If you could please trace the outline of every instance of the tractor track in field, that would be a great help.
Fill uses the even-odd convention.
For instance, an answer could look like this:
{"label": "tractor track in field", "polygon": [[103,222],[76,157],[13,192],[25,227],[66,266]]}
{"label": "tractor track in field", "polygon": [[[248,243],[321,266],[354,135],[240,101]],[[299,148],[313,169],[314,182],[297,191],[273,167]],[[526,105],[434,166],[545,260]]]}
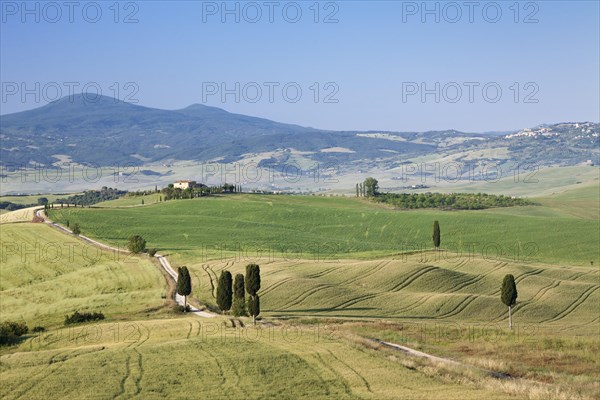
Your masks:
{"label": "tractor track in field", "polygon": [[540,323],[549,322],[554,322],[563,319],[576,309],[588,299],[596,290],[600,289],[600,285],[596,285],[589,288],[585,291],[576,299],[565,309],[552,318],[540,321]]}
{"label": "tractor track in field", "polygon": [[339,269],[341,267],[332,267],[318,272],[314,274],[308,275],[307,274],[306,278],[314,279],[312,278],[318,278],[326,275],[334,271]]}
{"label": "tractor track in field", "polygon": [[295,279],[293,278],[286,278],[277,282],[266,288],[262,291],[260,295],[263,296],[269,293],[277,288],[282,285]]}
{"label": "tractor track in field", "polygon": [[424,304],[428,301],[433,297],[436,295],[434,294],[427,294],[422,297],[418,300],[411,304],[405,307],[398,310],[397,309],[397,313],[403,313],[407,311],[411,311],[419,307]]}
{"label": "tractor track in field", "polygon": [[356,398],[351,389],[350,386],[344,377],[331,366],[330,363],[326,362],[323,358],[319,353],[315,353],[314,356],[323,367],[328,370],[336,377],[338,382],[342,385],[344,391],[348,396]]}
{"label": "tractor track in field", "polygon": [[348,364],[336,356],[334,354],[330,349],[326,350],[329,352],[332,357],[345,366],[355,374],[363,383],[369,392],[373,393],[372,392],[369,382],[359,373],[352,367]]}
{"label": "tractor track in field", "polygon": [[457,304],[454,308],[447,312],[441,315],[436,316],[435,318],[440,319],[444,319],[455,316],[456,315],[460,313],[465,309],[479,297],[474,295],[469,295],[464,299]]}
{"label": "tractor track in field", "polygon": [[378,296],[382,294],[381,292],[377,293],[372,293],[358,296],[352,299],[348,300],[333,307],[332,309],[345,309],[352,305],[356,304],[362,301],[369,300]]}
{"label": "tractor track in field", "polygon": [[359,276],[348,279],[339,283],[340,285],[344,285],[356,282],[356,281],[367,278],[378,272],[394,260],[386,260],[377,264],[363,274],[359,274]]}
{"label": "tractor track in field", "polygon": [[202,342],[198,344],[197,348],[208,356],[208,358],[214,361],[216,365],[219,372],[219,375],[221,378],[219,385],[222,389],[224,389],[227,382],[227,379],[222,364],[219,362],[219,358],[213,353],[208,350],[202,346]]}
{"label": "tractor track in field", "polygon": [[277,308],[280,310],[284,310],[299,304],[307,298],[316,293],[324,289],[334,287],[334,285],[328,284],[320,284],[303,293],[299,296],[280,307]]}
{"label": "tractor track in field", "polygon": [[[26,394],[39,385],[43,381],[47,379],[57,371],[64,367],[65,363],[75,358],[102,350],[104,348],[95,348],[88,351],[84,351],[78,352],[78,349],[64,351],[60,351],[50,357],[47,363],[47,366],[38,373],[18,386],[30,385],[25,388],[20,388],[20,392],[15,395],[13,390],[14,399],[22,398]],[[60,354],[61,357],[71,355],[70,357],[66,357],[60,360],[58,360]],[[52,369],[50,366],[61,363]]]}
{"label": "tractor track in field", "polygon": [[230,357],[224,353],[220,353],[218,357],[226,363],[224,364],[231,366],[231,370],[233,374],[235,381],[232,385],[237,388],[241,393],[244,399],[250,398],[247,391],[242,384],[241,377],[239,373],[237,366],[236,368],[237,363]]}
{"label": "tractor track in field", "polygon": [[431,266],[427,266],[422,268],[418,271],[408,276],[389,290],[392,292],[397,292],[413,283],[413,282],[429,272],[440,269],[439,267]]}

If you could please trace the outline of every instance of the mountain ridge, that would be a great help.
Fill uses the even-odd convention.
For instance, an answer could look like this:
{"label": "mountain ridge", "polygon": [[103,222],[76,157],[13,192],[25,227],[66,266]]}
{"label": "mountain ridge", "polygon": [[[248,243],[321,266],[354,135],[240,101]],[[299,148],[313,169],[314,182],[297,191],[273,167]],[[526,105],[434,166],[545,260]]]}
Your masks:
{"label": "mountain ridge", "polygon": [[[465,152],[503,149],[510,154],[504,161],[521,162],[538,162],[546,164],[571,165],[591,159],[598,162],[599,123],[577,122],[539,125],[535,127],[512,131],[508,134],[468,133],[453,129],[421,132],[369,131],[332,131],[278,122],[267,119],[229,112],[223,109],[196,103],[178,110],[164,110],[121,101],[109,97],[81,94],[62,98],[35,109],[0,116],[1,163],[25,166],[35,164],[50,165],[56,162],[58,155],[65,156],[78,163],[105,166],[124,164],[140,165],[163,160],[189,160],[206,161],[224,157],[228,161],[235,161],[250,153],[266,153],[278,150],[292,149],[311,154],[307,157],[318,162],[334,162],[342,165],[383,161],[390,168],[397,161],[440,152],[459,155]],[[551,157],[540,157],[542,153]]]}

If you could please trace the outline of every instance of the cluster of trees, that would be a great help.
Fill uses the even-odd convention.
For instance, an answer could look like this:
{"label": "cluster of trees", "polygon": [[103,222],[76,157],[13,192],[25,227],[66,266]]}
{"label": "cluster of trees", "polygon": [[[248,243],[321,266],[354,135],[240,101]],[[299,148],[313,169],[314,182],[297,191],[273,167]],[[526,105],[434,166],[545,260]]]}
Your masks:
{"label": "cluster of trees", "polygon": [[117,199],[127,194],[127,191],[110,188],[105,186],[98,190],[90,190],[86,191],[82,194],[75,195],[58,199],[53,203],[62,205],[65,204],[69,205],[70,204],[82,206],[88,206],[105,201]]}
{"label": "cluster of trees", "polygon": [[373,197],[379,195],[379,187],[378,182],[375,178],[369,177],[363,182],[356,184],[356,197]]}
{"label": "cluster of trees", "polygon": [[103,313],[91,312],[93,313],[87,312],[80,313],[76,310],[71,316],[65,316],[64,324],[67,325],[92,321],[102,320],[106,319]]}
{"label": "cluster of trees", "polygon": [[[246,267],[246,275],[240,274],[236,274],[234,281],[231,272],[226,270],[222,271],[219,277],[216,293],[216,297],[217,305],[223,314],[231,310],[234,316],[252,316],[254,325],[260,312],[260,300],[258,292],[261,286],[260,269],[259,265],[255,264],[248,264]],[[176,288],[179,295],[184,296],[184,310],[188,311],[187,300],[187,296],[191,294],[192,289],[190,273],[186,266],[178,268],[178,276]],[[246,301],[246,293],[248,296],[248,301]]]}
{"label": "cluster of trees", "polygon": [[203,184],[197,184],[193,187],[187,189],[175,188],[173,184],[169,184],[166,188],[161,189],[162,196],[161,197],[161,201],[164,197],[164,201],[176,199],[190,199],[200,197],[208,196],[212,194],[231,193],[242,193],[242,185],[225,184],[218,186],[207,186]]}
{"label": "cluster of trees", "polygon": [[9,201],[4,201],[0,202],[0,209],[10,211],[20,210],[19,209],[35,206],[32,204],[19,204],[13,203]]}
{"label": "cluster of trees", "polygon": [[530,205],[535,204],[528,200],[501,195],[494,195],[482,193],[471,194],[469,193],[454,193],[450,194],[432,193],[403,193],[399,194],[389,193],[382,193],[373,198],[376,201],[393,205],[399,208],[407,209],[434,208],[450,210],[475,210],[496,207],[504,207]]}
{"label": "cluster of trees", "polygon": [[454,193],[450,194],[434,193],[380,193],[378,182],[375,178],[369,177],[363,182],[356,184],[356,197],[368,197],[380,202],[390,204],[403,209],[436,208],[450,210],[476,210],[497,207],[508,207],[513,206],[534,205],[531,201],[524,199],[501,195],[494,195],[483,193]]}
{"label": "cluster of trees", "polygon": [[43,205],[46,207],[48,203],[49,203],[47,198],[45,197],[41,197],[37,199],[37,204],[18,204],[8,201],[4,201],[0,202],[0,209],[9,211],[13,211],[21,209],[35,206],[39,205]]}
{"label": "cluster of trees", "polygon": [[[250,315],[253,319],[253,324],[260,313],[260,298],[258,294],[261,285],[260,268],[258,264],[248,264],[246,267],[246,276],[238,273],[235,277],[235,282],[232,282],[232,274],[228,271],[222,271],[218,281],[217,292],[217,304],[220,310],[224,313],[231,309],[234,316],[245,316]],[[246,301],[246,292],[249,295],[247,303]]]}

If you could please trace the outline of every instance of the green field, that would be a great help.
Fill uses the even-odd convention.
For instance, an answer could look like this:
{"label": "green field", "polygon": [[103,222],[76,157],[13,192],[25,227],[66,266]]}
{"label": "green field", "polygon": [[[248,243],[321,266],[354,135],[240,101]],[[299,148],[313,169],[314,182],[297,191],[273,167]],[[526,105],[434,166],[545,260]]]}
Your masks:
{"label": "green field", "polygon": [[160,308],[164,303],[166,288],[164,279],[158,268],[146,257],[126,256],[100,250],[72,236],[68,236],[44,224],[4,224],[0,229],[1,260],[0,275],[0,301],[2,305],[2,320],[25,320],[30,327],[38,325],[48,327],[62,324],[65,316],[77,310],[84,311],[102,312],[109,318],[138,315]]}
{"label": "green field", "polygon": [[271,252],[277,257],[291,256],[304,259],[325,258],[363,258],[382,257],[413,250],[431,249],[431,228],[433,220],[439,220],[442,231],[442,247],[454,252],[496,257],[512,261],[529,262],[533,261],[560,264],[588,266],[592,260],[597,266],[599,261],[598,244],[599,240],[598,221],[576,217],[567,212],[543,205],[474,211],[441,211],[435,210],[397,211],[356,198],[337,198],[257,195],[235,195],[229,196],[173,201],[134,208],[56,209],[51,212],[51,217],[61,223],[78,223],[86,234],[110,243],[123,246],[130,235],[139,234],[146,238],[150,247],[157,247],[183,262],[234,255],[240,251],[250,253]]}

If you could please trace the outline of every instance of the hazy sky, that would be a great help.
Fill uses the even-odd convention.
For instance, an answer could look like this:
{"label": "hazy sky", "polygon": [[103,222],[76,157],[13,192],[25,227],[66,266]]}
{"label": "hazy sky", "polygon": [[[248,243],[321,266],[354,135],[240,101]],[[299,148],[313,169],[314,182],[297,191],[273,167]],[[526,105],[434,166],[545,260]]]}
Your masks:
{"label": "hazy sky", "polygon": [[317,2],[312,1],[284,2],[167,2],[155,1],[115,2],[27,2],[1,1],[0,67],[2,85],[1,114],[38,107],[59,96],[88,90],[155,108],[177,109],[196,103],[218,106],[229,111],[263,117],[279,121],[330,129],[419,131],[451,128],[466,131],[506,130],[562,121],[600,120],[599,1],[481,2],[389,2],[361,1]]}

